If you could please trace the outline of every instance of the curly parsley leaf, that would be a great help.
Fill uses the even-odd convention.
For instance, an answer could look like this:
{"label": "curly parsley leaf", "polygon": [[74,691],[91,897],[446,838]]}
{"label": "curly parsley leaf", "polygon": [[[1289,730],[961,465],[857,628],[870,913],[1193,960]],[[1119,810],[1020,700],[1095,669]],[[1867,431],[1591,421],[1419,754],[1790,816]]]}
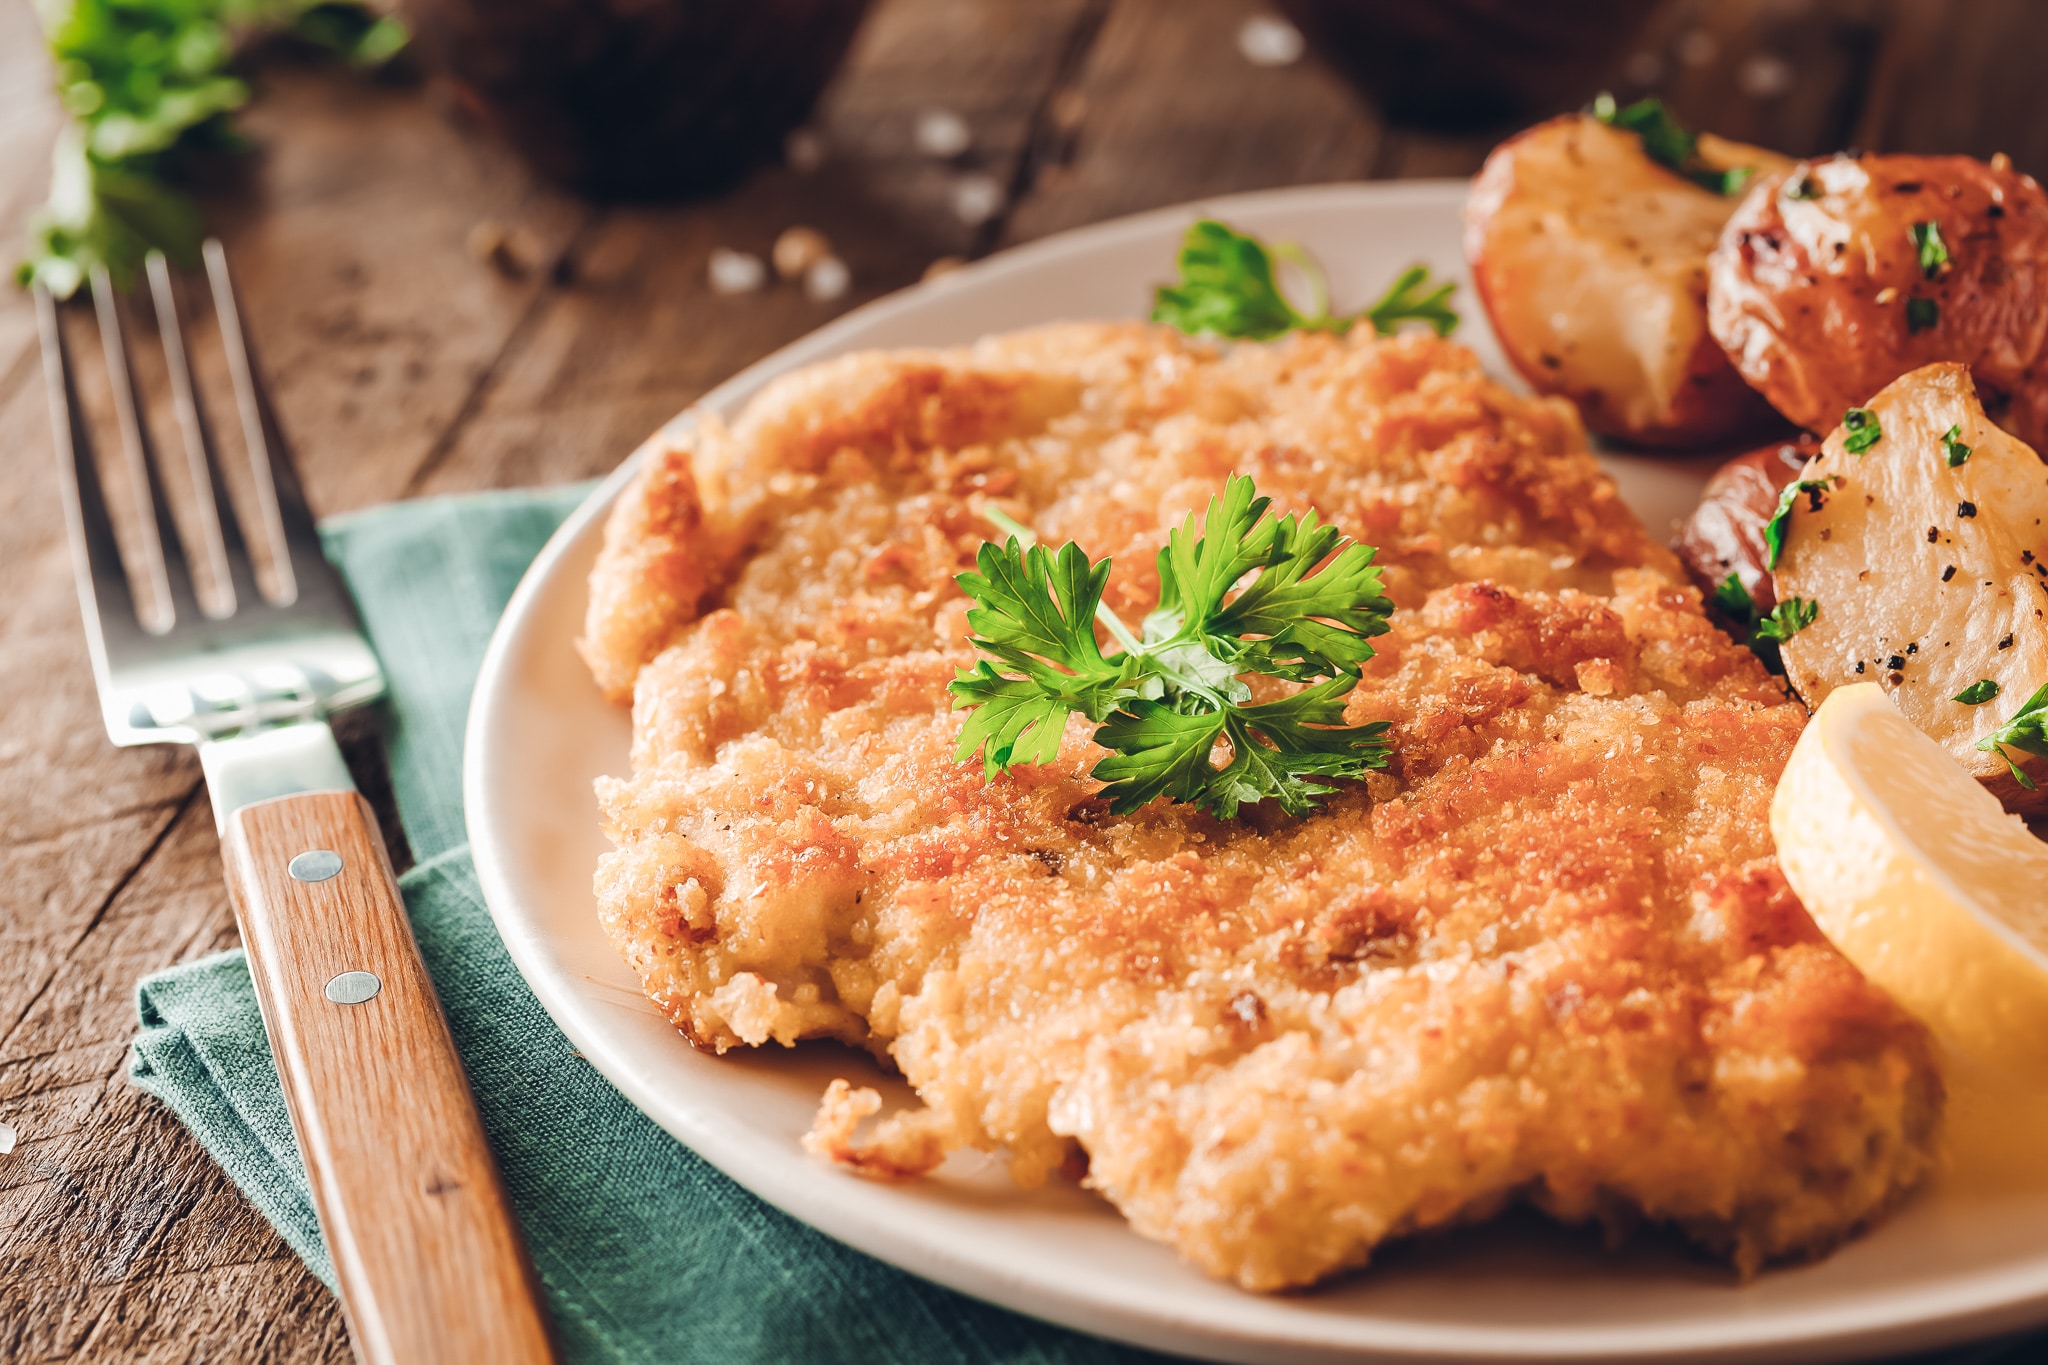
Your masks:
{"label": "curly parsley leaf", "polygon": [[1781,675],[1784,671],[1780,648],[1783,642],[1813,623],[1819,613],[1818,603],[1794,596],[1778,603],[1770,613],[1759,615],[1755,601],[1736,573],[1730,573],[1713,591],[1710,601],[1727,619],[1734,637],[1749,647],[1771,673]]}
{"label": "curly parsley leaf", "polygon": [[[1223,820],[1235,817],[1241,805],[1269,799],[1298,815],[1335,790],[1330,780],[1357,777],[1387,762],[1386,722],[1344,727],[1342,706],[1390,613],[1370,547],[1356,545],[1313,514],[1274,517],[1249,478],[1233,475],[1197,524],[1191,515],[1159,552],[1160,597],[1137,638],[1101,603],[1111,562],[1092,564],[1073,543],[1053,554],[1013,534],[1003,545],[983,544],[975,570],[956,579],[974,603],[967,615],[975,646],[990,657],[958,671],[950,687],[956,708],[970,711],[955,754],[963,763],[980,751],[988,778],[1016,764],[1050,762],[1072,714],[1101,723],[1094,741],[1111,752],[1093,768],[1115,813],[1127,813],[1160,796],[1201,805]],[[1292,695],[1252,705],[1248,674],[1307,684]],[[1123,648],[1106,653],[1094,634],[1098,618]],[[1214,759],[1220,745],[1230,756],[1220,767]]]}
{"label": "curly parsley leaf", "polygon": [[[1377,302],[1357,315],[1336,315],[1329,310],[1325,280],[1312,258],[1293,244],[1266,245],[1215,220],[1202,220],[1189,227],[1177,257],[1180,282],[1156,288],[1152,319],[1194,334],[1263,341],[1296,330],[1344,333],[1365,320],[1381,335],[1393,334],[1404,322],[1420,322],[1447,336],[1460,320],[1448,303],[1456,283],[1432,284],[1427,266],[1416,265],[1402,274]],[[1291,303],[1279,285],[1276,257],[1284,258],[1301,270],[1317,299],[1312,312]]]}
{"label": "curly parsley leaf", "polygon": [[[1096,765],[1093,775],[1108,782],[1102,793],[1114,813],[1126,815],[1162,795],[1176,801],[1200,804],[1220,819],[1235,819],[1241,805],[1272,799],[1291,815],[1307,814],[1318,800],[1337,791],[1329,779],[1362,777],[1368,770],[1385,766],[1390,747],[1385,740],[1386,721],[1343,728],[1343,699],[1356,680],[1343,676],[1325,680],[1288,697],[1256,705],[1184,712],[1167,703],[1139,700],[1112,716],[1095,740],[1113,752]],[[1219,741],[1228,745],[1230,760],[1219,769],[1211,759]]]}
{"label": "curly parsley leaf", "polygon": [[1458,286],[1453,282],[1442,283],[1426,294],[1422,292],[1431,282],[1427,266],[1417,265],[1406,270],[1376,303],[1366,310],[1362,316],[1370,321],[1380,335],[1392,335],[1403,321],[1420,321],[1432,327],[1440,337],[1450,335],[1460,321],[1459,315],[1449,306],[1448,300]]}
{"label": "curly parsley leaf", "polygon": [[977,569],[956,579],[977,605],[967,615],[974,645],[1006,666],[1008,672],[998,672],[987,659],[957,673],[951,687],[955,709],[974,708],[964,727],[956,757],[962,762],[980,749],[988,777],[1016,762],[1049,763],[1056,755],[1068,717],[1076,712],[1100,723],[1123,698],[1124,668],[1102,656],[1094,635],[1094,620],[1109,573],[1109,562],[1091,566],[1077,545],[1067,544],[1055,555],[1012,536],[1001,546],[985,542],[977,554]]}
{"label": "curly parsley leaf", "polygon": [[1793,595],[1777,603],[1772,612],[1757,623],[1754,633],[1755,640],[1781,644],[1809,626],[1818,618],[1819,603]]}
{"label": "curly parsley leaf", "polygon": [[971,670],[959,670],[949,689],[954,698],[954,709],[971,708],[956,749],[956,761],[968,761],[977,750],[984,754],[985,776],[991,778],[1015,763],[1047,763],[1055,760],[1068,718],[1077,711],[1069,699],[1047,689],[1037,679],[1004,677],[984,659]]}
{"label": "curly parsley leaf", "polygon": [[1297,311],[1280,292],[1271,255],[1260,242],[1212,220],[1202,220],[1189,228],[1177,257],[1181,284],[1157,288],[1152,318],[1193,334],[1211,334],[1232,338],[1268,339],[1291,330],[1340,330],[1333,318],[1312,318]]}
{"label": "curly parsley leaf", "polygon": [[1698,137],[1668,111],[1659,98],[1645,98],[1622,107],[1610,93],[1603,92],[1594,100],[1589,112],[1600,122],[1638,135],[1649,158],[1714,193],[1729,196],[1739,193],[1757,173],[1754,167],[1717,168],[1707,164],[1697,153]]}
{"label": "curly parsley leaf", "polygon": [[2006,763],[2013,778],[2026,790],[2036,790],[2036,785],[2019,766],[2007,750],[2014,749],[2033,755],[2048,757],[2048,684],[2043,684],[2005,724],[1977,743],[1979,751],[1996,752]]}
{"label": "curly parsley leaf", "polygon": [[1852,408],[1845,411],[1842,423],[1846,433],[1844,441],[1845,450],[1853,454],[1863,454],[1882,438],[1881,424],[1876,413],[1869,408]]}

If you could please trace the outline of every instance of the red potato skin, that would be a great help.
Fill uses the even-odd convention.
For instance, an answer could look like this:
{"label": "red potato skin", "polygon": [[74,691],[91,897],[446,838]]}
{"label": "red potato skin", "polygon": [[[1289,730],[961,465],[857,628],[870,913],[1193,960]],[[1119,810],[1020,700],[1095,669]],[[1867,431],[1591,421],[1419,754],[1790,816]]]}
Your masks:
{"label": "red potato skin", "polygon": [[[1993,418],[2008,431],[2038,448],[2048,440],[2048,197],[2030,176],[1961,156],[1870,155],[1803,162],[1754,184],[1724,228],[1710,264],[1709,325],[1735,368],[1787,418],[1808,430],[1826,431],[1899,376],[1933,362],[1968,364]],[[1927,221],[1937,222],[1951,259],[1931,277],[1922,269],[1910,228]],[[1939,311],[1934,324],[1913,332],[1906,311],[1912,298],[1929,299]],[[1813,197],[1795,197],[1787,190],[1811,182]]]}
{"label": "red potato skin", "polygon": [[[1465,248],[1477,292],[1510,363],[1537,392],[1567,397],[1577,405],[1588,428],[1614,440],[1651,449],[1711,449],[1759,438],[1781,425],[1772,410],[1734,370],[1705,324],[1707,294],[1706,244],[1702,244],[1699,269],[1688,285],[1689,303],[1672,329],[1674,336],[1692,333],[1673,397],[1652,416],[1643,415],[1641,397],[1575,375],[1553,350],[1554,339],[1519,320],[1511,304],[1547,266],[1541,254],[1503,239],[1508,229],[1502,209],[1518,191],[1518,156],[1539,139],[1554,138],[1569,130],[1595,137],[1621,136],[1580,114],[1569,114],[1526,129],[1496,146],[1470,188],[1465,217]],[[1701,202],[1711,212],[1721,199],[1642,157],[1640,173]],[[1660,224],[1646,219],[1645,231],[1659,231]]]}
{"label": "red potato skin", "polygon": [[1777,605],[1772,577],[1765,565],[1764,529],[1775,513],[1780,492],[1821,449],[1820,439],[1805,435],[1793,440],[1774,442],[1730,460],[1715,472],[1703,492],[1700,503],[1675,536],[1672,549],[1711,603],[1714,590],[1733,572],[1748,592],[1758,615],[1767,614]]}

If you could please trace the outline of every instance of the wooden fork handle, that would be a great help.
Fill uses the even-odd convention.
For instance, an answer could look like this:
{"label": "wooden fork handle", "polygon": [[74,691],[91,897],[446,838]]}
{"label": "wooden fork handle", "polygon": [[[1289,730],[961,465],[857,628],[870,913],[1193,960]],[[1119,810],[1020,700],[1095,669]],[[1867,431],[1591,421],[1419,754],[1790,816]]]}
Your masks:
{"label": "wooden fork handle", "polygon": [[538,1289],[444,1016],[423,965],[371,809],[355,791],[283,796],[244,807],[226,818],[223,834],[227,879],[358,1359],[368,1365],[471,1360],[513,1365],[553,1360]]}

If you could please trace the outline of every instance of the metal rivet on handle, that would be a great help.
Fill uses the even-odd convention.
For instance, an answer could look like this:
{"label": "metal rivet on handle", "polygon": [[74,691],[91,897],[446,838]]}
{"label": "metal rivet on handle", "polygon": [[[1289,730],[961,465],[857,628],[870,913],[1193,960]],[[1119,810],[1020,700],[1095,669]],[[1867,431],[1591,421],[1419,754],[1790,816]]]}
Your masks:
{"label": "metal rivet on handle", "polygon": [[293,858],[288,865],[288,872],[291,877],[302,882],[319,882],[332,878],[343,869],[343,861],[339,854],[327,849],[316,849],[303,852]]}
{"label": "metal rivet on handle", "polygon": [[375,974],[365,971],[348,971],[335,976],[326,984],[325,991],[326,997],[337,1004],[352,1005],[365,1003],[380,993],[382,983]]}

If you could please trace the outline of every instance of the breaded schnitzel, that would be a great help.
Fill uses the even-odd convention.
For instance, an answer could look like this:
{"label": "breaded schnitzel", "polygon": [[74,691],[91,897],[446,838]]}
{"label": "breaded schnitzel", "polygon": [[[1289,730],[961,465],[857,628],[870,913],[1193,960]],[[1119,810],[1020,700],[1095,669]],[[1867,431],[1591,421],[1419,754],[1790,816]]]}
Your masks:
{"label": "breaded schnitzel", "polygon": [[[1942,1093],[1927,1035],[1823,941],[1777,872],[1766,816],[1774,782],[1805,719],[1750,655],[1712,627],[1674,561],[1623,506],[1567,404],[1508,394],[1461,347],[1429,337],[1298,336],[1222,349],[1146,325],[1074,324],[992,339],[968,350],[852,356],[777,381],[729,427],[706,413],[688,438],[655,447],[609,523],[583,648],[601,687],[634,707],[633,775],[599,786],[611,839],[595,883],[605,928],[675,1025],[706,1049],[833,1036],[894,1062],[924,1103],[855,1135],[876,1097],[835,1084],[810,1143],[868,1173],[916,1175],[962,1145],[1005,1150],[1022,1184],[1077,1169],[1141,1231],[1249,1289],[1299,1286],[1364,1260],[1382,1239],[1530,1201],[1566,1220],[1667,1220],[1742,1266],[1825,1248],[1880,1212],[1926,1171]],[[1108,603],[1131,620],[1157,597],[1156,549],[1235,472],[1251,475],[1280,512],[1310,509],[1379,550],[1394,617],[1349,701],[1346,722],[1391,721],[1392,762],[1303,819],[1256,805],[1228,824],[1164,800],[1114,818],[1086,774],[1101,753],[1077,717],[1054,763],[996,777],[953,759],[961,724],[945,685],[973,657],[956,575],[993,531],[985,499],[1041,534],[1114,559]]]}

